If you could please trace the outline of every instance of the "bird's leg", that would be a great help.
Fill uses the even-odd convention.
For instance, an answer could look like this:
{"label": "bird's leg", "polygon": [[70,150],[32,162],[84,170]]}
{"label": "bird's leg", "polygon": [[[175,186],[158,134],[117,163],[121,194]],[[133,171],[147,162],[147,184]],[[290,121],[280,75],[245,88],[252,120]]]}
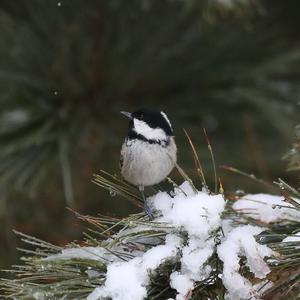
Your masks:
{"label": "bird's leg", "polygon": [[149,218],[149,220],[152,220],[153,218],[153,216],[150,208],[147,203],[147,201],[145,197],[144,190],[144,186],[139,186],[139,191],[141,192],[142,198],[144,202],[144,210],[146,214]]}

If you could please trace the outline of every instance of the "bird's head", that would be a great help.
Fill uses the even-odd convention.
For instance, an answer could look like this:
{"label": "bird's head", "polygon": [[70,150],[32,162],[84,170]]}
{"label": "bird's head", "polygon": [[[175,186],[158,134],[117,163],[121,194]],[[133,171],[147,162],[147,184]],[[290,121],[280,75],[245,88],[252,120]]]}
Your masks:
{"label": "bird's head", "polygon": [[154,109],[140,109],[132,113],[126,112],[120,112],[124,115],[129,118],[129,134],[128,132],[129,137],[141,137],[147,140],[162,141],[166,140],[171,136],[173,136],[173,131],[172,126],[167,116],[164,112]]}

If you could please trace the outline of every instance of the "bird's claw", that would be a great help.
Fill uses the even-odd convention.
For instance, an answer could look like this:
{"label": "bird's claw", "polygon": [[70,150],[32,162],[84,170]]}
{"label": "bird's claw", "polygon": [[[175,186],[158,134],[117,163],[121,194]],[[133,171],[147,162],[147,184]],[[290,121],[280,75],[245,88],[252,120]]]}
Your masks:
{"label": "bird's claw", "polygon": [[144,202],[144,210],[149,219],[149,221],[153,220],[153,215],[151,210],[147,203],[146,199]]}

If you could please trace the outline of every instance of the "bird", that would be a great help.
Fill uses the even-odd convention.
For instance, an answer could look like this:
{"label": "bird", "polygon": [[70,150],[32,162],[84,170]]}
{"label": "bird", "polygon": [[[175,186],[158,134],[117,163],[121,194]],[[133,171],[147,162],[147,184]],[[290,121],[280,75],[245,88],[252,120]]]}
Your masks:
{"label": "bird", "polygon": [[122,145],[120,159],[121,174],[126,181],[138,187],[144,202],[144,210],[149,219],[154,219],[151,210],[147,203],[144,192],[145,186],[152,186],[160,183],[168,176],[176,164],[177,158],[177,148],[172,126],[170,120],[164,112],[157,109],[149,108],[142,108],[131,113],[124,111],[119,112],[129,118],[129,124],[128,133]]}

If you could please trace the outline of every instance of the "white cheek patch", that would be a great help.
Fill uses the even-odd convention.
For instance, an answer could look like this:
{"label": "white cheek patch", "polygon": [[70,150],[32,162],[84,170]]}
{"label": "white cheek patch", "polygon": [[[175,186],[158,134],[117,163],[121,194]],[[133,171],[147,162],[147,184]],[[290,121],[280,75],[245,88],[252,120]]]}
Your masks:
{"label": "white cheek patch", "polygon": [[136,133],[142,135],[146,138],[150,140],[165,140],[167,137],[164,131],[165,130],[163,130],[159,128],[152,128],[143,121],[142,120],[134,119],[133,120],[134,124],[134,128],[133,128]]}
{"label": "white cheek patch", "polygon": [[161,114],[165,119],[169,125],[172,130],[173,130],[171,123],[168,118],[166,114],[165,113],[161,111],[160,114],[161,112]]}

